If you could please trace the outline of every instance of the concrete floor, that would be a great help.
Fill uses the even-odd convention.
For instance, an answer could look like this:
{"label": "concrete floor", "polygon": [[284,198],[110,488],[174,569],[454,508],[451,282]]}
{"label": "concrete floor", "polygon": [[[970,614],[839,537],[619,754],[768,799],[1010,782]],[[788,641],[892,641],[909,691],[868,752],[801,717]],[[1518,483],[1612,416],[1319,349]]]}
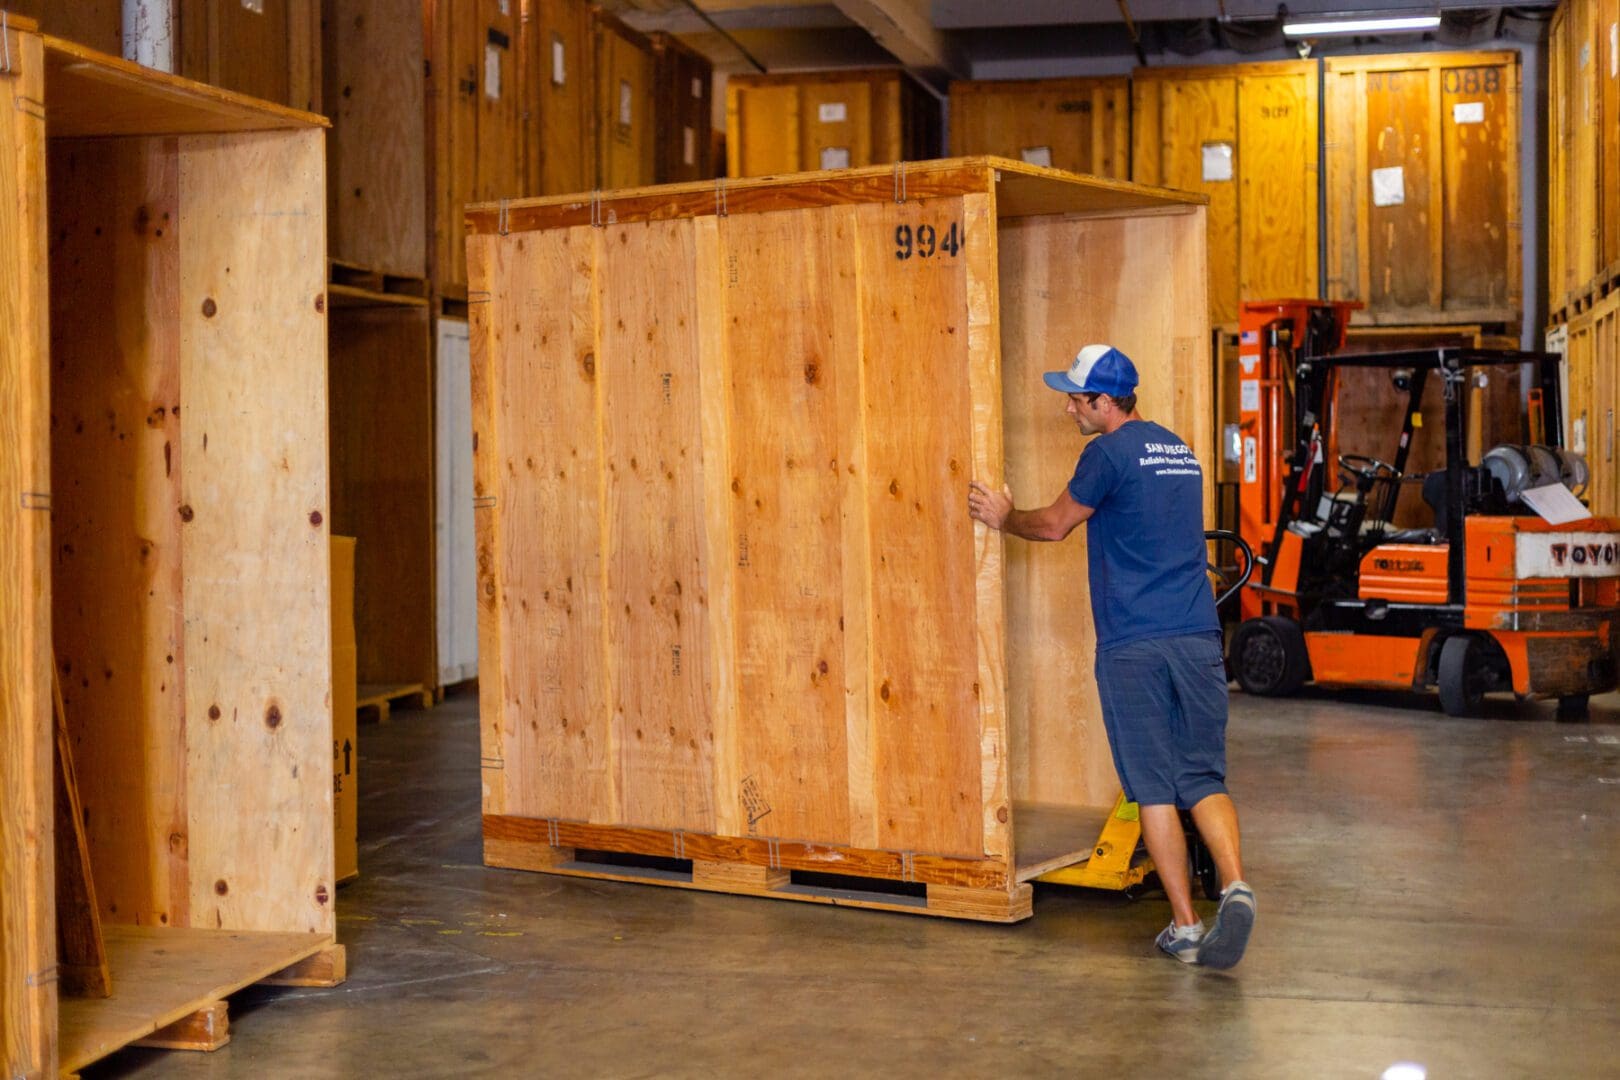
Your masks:
{"label": "concrete floor", "polygon": [[1451,721],[1424,697],[1318,695],[1278,704],[1234,695],[1229,747],[1232,788],[1245,817],[1247,860],[1261,915],[1247,959],[1230,974],[1185,967],[1154,953],[1152,937],[1168,918],[1164,901],[1038,886],[1033,920],[1004,927],[485,869],[479,865],[476,701],[469,695],[362,730],[362,879],[339,892],[340,939],[348,944],[351,979],[336,990],[250,990],[232,1000],[232,1044],[210,1056],[127,1050],[84,1076],[274,1077],[383,1076],[1063,1075],[1301,1077],[1379,1077],[1393,1062],[1419,1062],[1431,1077],[1593,1077],[1620,1073],[1620,701],[1601,700],[1589,725],[1557,725],[1549,708],[1493,702],[1493,720]]}

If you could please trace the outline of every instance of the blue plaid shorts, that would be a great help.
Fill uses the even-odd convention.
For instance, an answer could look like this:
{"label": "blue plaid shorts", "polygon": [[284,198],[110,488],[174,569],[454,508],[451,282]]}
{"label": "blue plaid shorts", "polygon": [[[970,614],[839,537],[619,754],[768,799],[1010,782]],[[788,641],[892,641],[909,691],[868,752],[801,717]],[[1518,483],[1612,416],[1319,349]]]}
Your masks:
{"label": "blue plaid shorts", "polygon": [[1186,810],[1211,794],[1226,793],[1225,733],[1228,711],[1228,684],[1218,631],[1135,641],[1097,653],[1095,669],[1104,721],[1115,765],[1127,798],[1143,805],[1173,804]]}

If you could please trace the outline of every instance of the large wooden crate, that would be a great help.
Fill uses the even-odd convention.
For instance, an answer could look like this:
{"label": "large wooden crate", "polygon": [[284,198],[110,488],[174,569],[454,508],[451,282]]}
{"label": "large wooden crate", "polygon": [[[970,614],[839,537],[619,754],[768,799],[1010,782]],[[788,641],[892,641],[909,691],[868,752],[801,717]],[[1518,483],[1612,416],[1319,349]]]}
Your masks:
{"label": "large wooden crate", "polygon": [[1587,309],[1620,281],[1620,0],[1566,0],[1553,16],[1548,41],[1548,220],[1560,224],[1548,232],[1548,304],[1555,317],[1567,320]]}
{"label": "large wooden crate", "polygon": [[651,38],[657,61],[656,105],[657,180],[660,184],[714,179],[716,175],[712,141],[713,101],[713,63],[706,56],[667,33],[658,33]]}
{"label": "large wooden crate", "polygon": [[[35,32],[12,19],[0,79],[0,324],[0,618],[0,921],[0,1061],[9,1077],[69,1072],[308,957],[334,958],[329,599],[326,453],[323,120],[148,71]],[[111,974],[111,998],[58,998],[52,811],[52,652],[54,646]]]}
{"label": "large wooden crate", "polygon": [[462,212],[468,203],[511,196],[523,192],[526,151],[523,135],[523,95],[520,90],[519,52],[522,9],[511,0],[422,0],[427,67],[430,215],[430,274],[436,292],[463,299],[467,283]]}
{"label": "large wooden crate", "polygon": [[1391,325],[1455,322],[1517,325],[1522,316],[1522,266],[1519,176],[1519,56],[1517,52],[1419,53],[1326,60],[1328,251],[1327,297],[1363,301],[1357,321]]}
{"label": "large wooden crate", "polygon": [[[1144,411],[1180,432],[1209,467],[1212,417],[1202,198],[985,157],[786,178],[658,188],[475,208],[469,211],[485,858],[492,865],[1003,921],[1030,914],[1029,878],[1087,858],[1118,790],[1095,696],[1084,545],[1008,543],[967,517],[968,480],[1008,481],[1025,506],[1050,499],[1069,479],[1082,441],[1039,372],[1065,366],[1082,343],[1111,340],[1138,362]],[[865,892],[826,888],[826,873],[866,880]]]}
{"label": "large wooden crate", "polygon": [[590,0],[524,0],[524,98],[528,115],[525,125],[526,194],[552,195],[589,190],[596,185],[594,139],[594,43]]}
{"label": "large wooden crate", "polygon": [[939,156],[942,126],[938,101],[903,71],[884,69],[757,75],[732,74],[727,82],[727,170],[730,177],[748,177],[929,159]]}
{"label": "large wooden crate", "polygon": [[326,0],[324,96],[333,125],[327,141],[329,250],[332,257],[386,274],[421,278],[427,273],[427,182],[423,24],[421,6],[390,0]]}
{"label": "large wooden crate", "polygon": [[37,21],[42,32],[73,41],[112,55],[120,55],[122,48],[122,0],[7,0],[5,7],[13,16],[20,15]]}
{"label": "large wooden crate", "polygon": [[950,150],[953,156],[992,154],[1080,173],[1127,179],[1130,171],[1130,81],[1127,77],[996,81],[957,80],[950,84]]}
{"label": "large wooden crate", "polygon": [[657,181],[658,62],[651,41],[604,12],[595,13],[594,30],[596,187],[607,188],[648,185]]}
{"label": "large wooden crate", "polygon": [[1616,409],[1620,407],[1620,292],[1612,292],[1588,311],[1568,323],[1567,350],[1569,397],[1567,408],[1572,448],[1584,454],[1591,472],[1588,501],[1594,515],[1620,514],[1620,470],[1616,463]]}
{"label": "large wooden crate", "polygon": [[313,112],[322,112],[321,0],[172,0],[178,13],[175,57],[180,75],[251,96]]}
{"label": "large wooden crate", "polygon": [[1132,179],[1202,193],[1209,197],[1210,310],[1216,324],[1236,324],[1241,301],[1319,295],[1318,201],[1318,69],[1316,63],[1301,61],[1186,68],[1137,68],[1132,77]]}

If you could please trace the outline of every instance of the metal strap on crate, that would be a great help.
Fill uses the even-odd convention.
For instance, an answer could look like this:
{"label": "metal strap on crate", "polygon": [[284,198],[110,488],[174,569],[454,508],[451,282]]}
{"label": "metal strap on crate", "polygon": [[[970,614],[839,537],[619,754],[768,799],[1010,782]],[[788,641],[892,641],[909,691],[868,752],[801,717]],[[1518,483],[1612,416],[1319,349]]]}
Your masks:
{"label": "metal strap on crate", "polygon": [[779,840],[772,838],[767,838],[767,849],[769,868],[778,870],[781,866],[780,844]]}
{"label": "metal strap on crate", "polygon": [[673,845],[673,857],[677,859],[685,859],[686,857],[684,850],[684,832],[677,830],[672,833]]}
{"label": "metal strap on crate", "polygon": [[592,190],[590,205],[590,225],[597,228],[604,227],[602,208],[601,193],[600,189]]}
{"label": "metal strap on crate", "polygon": [[894,166],[894,179],[895,199],[896,203],[904,203],[906,199],[906,179],[905,162],[897,161]]}
{"label": "metal strap on crate", "polygon": [[716,180],[716,216],[725,217],[729,216],[727,197],[726,179],[722,177]]}
{"label": "metal strap on crate", "polygon": [[555,818],[548,818],[546,821],[548,833],[548,843],[553,847],[560,847],[560,840],[559,819]]}
{"label": "metal strap on crate", "polygon": [[509,231],[509,199],[505,198],[500,198],[498,206],[498,233],[502,236],[508,235]]}
{"label": "metal strap on crate", "polygon": [[7,12],[0,7],[0,75],[9,75],[13,73],[13,69],[9,41],[9,29]]}
{"label": "metal strap on crate", "polygon": [[915,873],[915,853],[911,852],[900,852],[901,860],[902,880],[905,882],[913,882],[916,880]]}

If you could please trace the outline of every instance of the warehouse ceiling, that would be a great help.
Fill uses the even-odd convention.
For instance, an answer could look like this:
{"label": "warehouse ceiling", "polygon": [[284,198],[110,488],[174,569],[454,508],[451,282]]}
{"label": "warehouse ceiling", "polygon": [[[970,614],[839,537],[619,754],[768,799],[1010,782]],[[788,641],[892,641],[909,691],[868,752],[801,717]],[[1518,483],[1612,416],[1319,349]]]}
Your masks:
{"label": "warehouse ceiling", "polygon": [[1037,75],[1121,72],[1136,64],[1163,65],[1245,58],[1273,59],[1299,55],[1300,43],[1283,38],[1282,15],[1440,13],[1443,22],[1434,32],[1376,37],[1325,37],[1309,44],[1312,54],[1441,47],[1466,48],[1502,40],[1541,41],[1554,4],[1485,5],[1428,0],[1292,0],[1285,7],[1262,0],[833,0],[610,0],[606,5],[636,29],[670,31],[708,55],[721,73],[904,65],[937,87],[954,77],[1011,77],[1026,62]]}

